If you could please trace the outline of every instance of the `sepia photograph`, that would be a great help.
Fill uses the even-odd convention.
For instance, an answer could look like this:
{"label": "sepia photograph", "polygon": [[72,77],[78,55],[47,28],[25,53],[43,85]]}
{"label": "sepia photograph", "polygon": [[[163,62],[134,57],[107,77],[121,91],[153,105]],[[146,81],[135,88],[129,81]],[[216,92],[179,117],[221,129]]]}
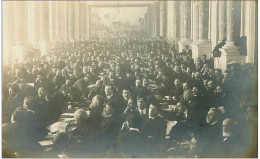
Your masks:
{"label": "sepia photograph", "polygon": [[99,1],[25,0],[3,0],[2,5],[2,112],[2,158],[258,158],[258,0],[137,0]]}

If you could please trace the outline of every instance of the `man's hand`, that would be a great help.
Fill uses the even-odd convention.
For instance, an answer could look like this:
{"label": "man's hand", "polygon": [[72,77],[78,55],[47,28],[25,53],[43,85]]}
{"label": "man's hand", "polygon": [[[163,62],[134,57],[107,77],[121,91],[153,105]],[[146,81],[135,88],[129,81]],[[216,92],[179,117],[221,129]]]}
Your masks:
{"label": "man's hand", "polygon": [[121,130],[125,130],[129,129],[128,123],[126,122],[125,121],[122,125]]}

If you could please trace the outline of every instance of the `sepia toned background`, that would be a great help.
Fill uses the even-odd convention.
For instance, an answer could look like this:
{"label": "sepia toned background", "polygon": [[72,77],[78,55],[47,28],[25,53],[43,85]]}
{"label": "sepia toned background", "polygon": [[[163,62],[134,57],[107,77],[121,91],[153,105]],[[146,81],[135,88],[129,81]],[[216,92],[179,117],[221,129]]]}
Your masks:
{"label": "sepia toned background", "polygon": [[[95,21],[92,14],[91,20],[91,9],[97,11],[101,16],[102,9],[109,7],[115,10],[123,7],[136,9],[142,7],[147,8],[145,12],[131,12],[131,16],[121,16],[127,14],[127,10],[122,10],[121,13],[115,14],[113,18],[120,17],[117,19],[123,18],[128,19],[129,22],[141,20],[143,28],[149,37],[161,36],[165,37],[170,41],[178,45],[180,51],[186,43],[192,47],[194,59],[205,53],[209,55],[216,45],[225,38],[227,39],[227,44],[221,51],[223,55],[220,60],[215,62],[215,67],[224,70],[227,63],[234,61],[241,63],[256,63],[256,34],[256,1],[199,1],[195,0],[193,1],[100,1],[96,2],[92,1],[3,1],[3,64],[6,65],[11,63],[17,59],[21,60],[26,51],[34,47],[40,49],[42,54],[46,54],[50,47],[50,43],[59,40],[77,40],[83,38],[87,38],[91,36],[91,21]],[[234,38],[246,36],[246,52],[243,56],[239,52],[239,48],[234,45]]]}
{"label": "sepia toned background", "polygon": [[[77,42],[82,43],[98,38],[97,46],[106,40],[112,44],[117,45],[118,39],[123,38],[151,39],[164,40],[170,46],[176,47],[176,56],[183,51],[192,51],[192,59],[197,59],[203,56],[215,62],[211,65],[215,70],[221,69],[224,74],[228,72],[227,66],[232,62],[242,64],[253,64],[257,65],[258,48],[257,47],[257,0],[204,0],[171,0],[167,1],[159,0],[154,1],[3,1],[3,45],[2,52],[4,71],[8,72],[4,78],[6,83],[10,82],[8,78],[9,69],[14,70],[16,64],[26,64],[26,61],[38,61],[32,58],[47,55],[52,56],[52,52],[55,48],[56,42],[65,43],[63,53],[73,54],[79,50],[72,51],[68,49],[71,46],[66,44]],[[255,156],[257,141],[253,138],[257,136],[255,130],[252,137],[252,147],[246,147],[249,156]],[[256,100],[257,93],[256,88],[253,82],[249,82],[252,86],[253,92],[248,99]],[[215,50],[220,50],[221,57],[214,57],[212,53]],[[229,90],[236,92],[232,88],[236,89],[242,85],[236,85]],[[3,89],[7,97],[9,92]],[[34,83],[29,82],[28,85],[34,85]],[[254,76],[255,72],[249,72]],[[205,101],[210,100],[205,97]],[[258,126],[254,124],[254,129]],[[96,55],[91,57],[93,60]],[[88,56],[84,52],[84,56]],[[62,57],[58,57],[61,61]],[[6,98],[2,97],[2,101]]]}

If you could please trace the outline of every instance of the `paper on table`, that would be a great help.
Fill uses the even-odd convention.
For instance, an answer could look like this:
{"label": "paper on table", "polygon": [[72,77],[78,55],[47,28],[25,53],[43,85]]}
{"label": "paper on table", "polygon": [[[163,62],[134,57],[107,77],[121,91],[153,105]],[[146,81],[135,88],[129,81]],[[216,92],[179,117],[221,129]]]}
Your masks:
{"label": "paper on table", "polygon": [[61,132],[66,132],[66,130],[68,123],[58,122],[57,122],[51,125],[51,132],[54,133],[58,131]]}
{"label": "paper on table", "polygon": [[74,118],[74,113],[63,113],[60,118]]}
{"label": "paper on table", "polygon": [[166,131],[166,136],[168,136],[173,126],[177,124],[177,121],[168,121]]}
{"label": "paper on table", "polygon": [[28,83],[26,84],[34,87],[34,83]]}
{"label": "paper on table", "polygon": [[53,144],[53,141],[50,140],[49,142],[49,140],[47,141],[44,140],[44,141],[37,142],[42,146],[48,146]]}

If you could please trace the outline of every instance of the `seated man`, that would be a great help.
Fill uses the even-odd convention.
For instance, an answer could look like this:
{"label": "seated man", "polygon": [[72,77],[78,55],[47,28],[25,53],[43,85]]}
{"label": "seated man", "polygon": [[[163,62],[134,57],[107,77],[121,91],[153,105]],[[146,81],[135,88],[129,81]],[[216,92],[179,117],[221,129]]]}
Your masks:
{"label": "seated man", "polygon": [[147,139],[147,145],[150,145],[148,149],[150,150],[152,154],[155,153],[154,155],[159,154],[164,151],[164,142],[166,134],[166,121],[162,118],[158,116],[158,109],[154,104],[150,104],[149,111],[149,118],[146,120],[144,122],[141,127],[141,133],[144,138]]}
{"label": "seated man", "polygon": [[111,107],[115,108],[116,111],[122,112],[123,112],[124,108],[119,109],[121,110],[119,111],[119,110],[118,106],[119,107],[122,105],[119,105],[119,98],[116,93],[115,90],[112,85],[106,85],[105,88],[105,103],[109,103]]}
{"label": "seated man", "polygon": [[200,154],[203,156],[212,157],[216,155],[216,149],[218,149],[219,145],[220,144],[222,140],[221,129],[222,125],[221,118],[221,114],[217,108],[211,108],[208,113],[206,119],[207,124],[205,128],[201,131],[200,139],[201,147],[203,150],[203,154]]}
{"label": "seated man", "polygon": [[185,103],[178,102],[175,109],[172,113],[172,117],[171,120],[177,122],[172,128],[170,131],[169,136],[173,139],[177,141],[181,141],[188,138],[188,129],[189,129],[187,120],[186,113],[187,110],[185,105],[183,104]]}
{"label": "seated man", "polygon": [[146,87],[142,85],[142,80],[138,79],[137,79],[135,83],[136,84],[135,87],[134,86],[132,90],[133,94],[132,92],[134,98],[135,98],[136,100],[137,96],[141,96],[146,98],[150,93],[150,92]]}
{"label": "seated man", "polygon": [[77,124],[77,128],[75,128],[72,132],[72,136],[77,142],[81,142],[85,141],[87,136],[88,136],[89,129],[87,123],[87,121],[89,117],[86,111],[82,109],[77,109],[79,110],[76,110],[74,114],[74,118],[76,119],[78,126]]}
{"label": "seated man", "polygon": [[13,112],[17,107],[21,107],[23,102],[23,98],[19,91],[19,90],[18,86],[14,85],[10,85],[12,86],[9,86],[8,91],[9,89],[9,96],[7,101],[5,102],[7,103],[3,103],[3,122],[9,122],[11,118],[11,116]]}
{"label": "seated man", "polygon": [[145,97],[138,96],[137,99],[137,103],[138,111],[140,115],[141,121],[143,121],[147,119],[148,117],[148,109],[147,104],[144,98]]}
{"label": "seated man", "polygon": [[123,98],[120,103],[120,105],[118,109],[118,113],[120,114],[124,112],[124,111],[127,107],[130,97],[131,99],[131,94],[130,89],[126,88],[124,88],[122,92],[122,96]]}
{"label": "seated man", "polygon": [[127,118],[130,114],[135,114],[139,116],[139,114],[136,103],[133,101],[135,100],[129,99],[127,105],[127,106],[123,113],[123,116]]}
{"label": "seated man", "polygon": [[145,145],[144,141],[139,131],[140,119],[139,117],[134,114],[132,114],[127,117],[126,127],[128,127],[127,131],[123,132],[121,132],[118,138],[118,144],[119,152],[123,153],[125,157],[132,157],[142,155],[144,155],[145,151],[144,149]]}
{"label": "seated man", "polygon": [[224,138],[224,139],[219,147],[220,151],[221,157],[247,157],[248,155],[248,146],[247,148],[244,144],[244,138],[243,134],[239,130],[239,123],[232,119],[228,118],[224,120],[222,126],[223,129],[222,134]]}
{"label": "seated man", "polygon": [[104,88],[102,84],[102,81],[101,80],[97,80],[94,88],[91,90],[90,91],[87,98],[90,99],[92,99],[95,95],[99,95],[104,96],[105,95]]}
{"label": "seated man", "polygon": [[174,82],[174,86],[172,88],[170,92],[170,96],[172,96],[176,99],[179,100],[180,98],[180,97],[183,93],[182,83],[181,83],[180,79],[176,78],[175,78]]}
{"label": "seated man", "polygon": [[28,128],[32,127],[29,124],[27,118],[28,117],[27,112],[21,109],[22,108],[17,108],[13,113],[11,119],[11,123],[5,124],[4,124],[2,128],[3,134],[3,150],[4,152],[8,152],[9,154],[10,155],[18,157],[38,157],[35,155],[40,153],[38,152],[41,152],[41,148],[39,144],[37,143],[38,141],[34,138],[39,134],[34,134],[40,132],[41,131],[34,132],[34,130]]}
{"label": "seated man", "polygon": [[81,157],[85,155],[86,155],[87,152],[89,152],[89,148],[91,147],[91,143],[88,141],[92,139],[91,138],[89,135],[90,130],[91,131],[89,126],[87,122],[89,117],[86,111],[82,109],[79,109],[75,111],[74,116],[77,122],[77,127],[72,130],[69,134],[71,141],[70,145],[71,149],[70,154],[71,157]]}
{"label": "seated man", "polygon": [[103,147],[107,150],[115,149],[114,148],[116,139],[118,136],[120,129],[120,125],[121,127],[122,123],[118,118],[118,117],[115,113],[114,107],[112,107],[110,103],[107,103],[104,109],[103,116],[104,114],[104,119],[101,124],[101,135],[102,141],[105,147]]}

